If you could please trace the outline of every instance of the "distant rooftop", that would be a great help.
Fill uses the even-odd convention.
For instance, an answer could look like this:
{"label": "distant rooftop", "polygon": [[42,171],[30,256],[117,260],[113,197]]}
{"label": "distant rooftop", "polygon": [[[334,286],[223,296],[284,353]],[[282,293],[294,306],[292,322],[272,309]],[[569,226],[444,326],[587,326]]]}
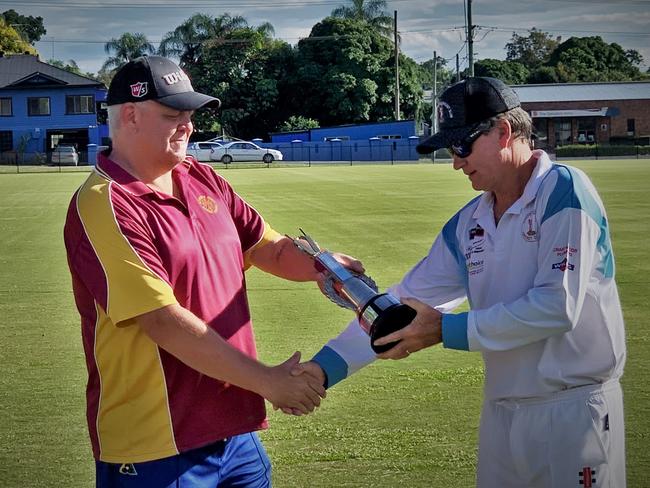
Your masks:
{"label": "distant rooftop", "polygon": [[53,86],[96,86],[103,87],[102,83],[83,76],[78,75],[40,61],[37,56],[25,54],[19,55],[5,55],[0,58],[0,89],[16,87],[20,86],[22,82],[34,77],[41,77],[40,86],[48,85]]}
{"label": "distant rooftop", "polygon": [[522,103],[531,102],[595,101],[650,99],[650,82],[606,82],[601,83],[576,83],[554,84],[524,85],[516,85],[512,87],[519,97]]}
{"label": "distant rooftop", "polygon": [[[511,85],[523,103],[529,102],[549,102],[627,100],[650,99],[650,82],[615,82],[546,84],[530,85]],[[424,100],[431,101],[431,90],[424,90]]]}

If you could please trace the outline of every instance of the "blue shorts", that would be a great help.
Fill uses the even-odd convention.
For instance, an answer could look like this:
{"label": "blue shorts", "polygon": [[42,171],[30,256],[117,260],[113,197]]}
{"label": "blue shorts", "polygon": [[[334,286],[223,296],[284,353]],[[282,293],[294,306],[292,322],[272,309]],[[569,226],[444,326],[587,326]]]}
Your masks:
{"label": "blue shorts", "polygon": [[240,488],[271,488],[271,468],[269,459],[256,433],[246,433],[174,456],[158,460],[139,463],[108,463],[96,460],[96,488],[217,488],[235,487]]}

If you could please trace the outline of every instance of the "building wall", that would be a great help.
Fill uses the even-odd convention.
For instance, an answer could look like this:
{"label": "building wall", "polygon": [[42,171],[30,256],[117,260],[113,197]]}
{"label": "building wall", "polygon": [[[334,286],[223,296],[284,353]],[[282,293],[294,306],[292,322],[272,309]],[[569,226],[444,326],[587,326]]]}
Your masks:
{"label": "building wall", "polygon": [[[0,90],[0,98],[12,98],[12,116],[0,116],[0,131],[13,131],[13,150],[17,149],[23,136],[29,136],[26,152],[46,152],[46,135],[48,130],[57,129],[75,129],[88,131],[89,143],[100,144],[102,135],[107,133],[106,126],[98,126],[96,113],[86,114],[66,114],[66,97],[73,95],[93,95],[96,102],[106,100],[106,89],[94,87],[62,87],[60,88],[42,88],[11,90]],[[28,99],[33,97],[50,97],[50,115],[42,116],[28,116]]]}
{"label": "building wall", "polygon": [[[522,108],[529,112],[536,110],[556,110],[589,109],[608,107],[608,112],[614,114],[602,117],[596,117],[596,143],[608,143],[612,137],[638,137],[650,135],[650,98],[640,100],[579,101],[545,102],[530,102],[522,103]],[[548,146],[554,147],[559,142],[555,140],[554,118],[548,118],[548,133],[549,137]],[[572,130],[573,142],[577,144],[577,121],[582,117],[566,117],[572,121]],[[633,135],[627,135],[627,119],[635,119],[635,130]]]}
{"label": "building wall", "polygon": [[323,142],[327,139],[336,138],[352,141],[367,141],[371,138],[378,137],[386,139],[392,135],[391,139],[404,140],[412,136],[416,135],[416,126],[414,120],[406,120],[404,121],[395,121],[375,123],[365,123],[353,125],[346,125],[311,129],[307,131],[299,131],[271,134],[271,138],[272,142],[290,142],[293,140],[298,140],[316,142]]}

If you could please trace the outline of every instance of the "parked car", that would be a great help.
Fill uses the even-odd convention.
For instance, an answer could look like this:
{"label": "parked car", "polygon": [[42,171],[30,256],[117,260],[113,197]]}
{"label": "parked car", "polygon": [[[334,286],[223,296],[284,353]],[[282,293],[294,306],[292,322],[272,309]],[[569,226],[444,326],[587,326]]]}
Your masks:
{"label": "parked car", "polygon": [[188,144],[186,154],[194,157],[198,161],[211,161],[211,152],[213,149],[221,146],[221,144],[216,142],[193,142]]}
{"label": "parked car", "polygon": [[79,163],[79,155],[74,147],[65,145],[60,145],[53,149],[51,160],[52,164],[64,166],[63,165],[77,166]]}
{"label": "parked car", "polygon": [[263,148],[251,142],[243,141],[229,142],[218,148],[214,148],[211,154],[212,161],[220,161],[226,164],[236,161],[258,161],[266,163],[270,163],[276,160],[282,160],[283,156],[280,151],[272,149]]}

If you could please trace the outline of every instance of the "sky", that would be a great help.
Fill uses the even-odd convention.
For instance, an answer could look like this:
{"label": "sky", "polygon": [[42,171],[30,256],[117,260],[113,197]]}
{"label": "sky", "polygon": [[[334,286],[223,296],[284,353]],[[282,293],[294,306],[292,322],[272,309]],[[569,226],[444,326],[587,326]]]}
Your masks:
{"label": "sky", "polygon": [[[302,38],[308,36],[313,25],[330,14],[333,9],[350,0],[62,0],[22,0],[18,2],[0,0],[0,12],[12,8],[22,14],[43,17],[47,33],[36,45],[42,59],[75,60],[83,71],[97,72],[107,57],[103,47],[105,42],[126,32],[142,32],[156,46],[162,37],[193,14],[199,12],[217,16],[227,12],[233,15],[243,15],[253,27],[267,21],[274,25],[276,38],[295,44]],[[505,45],[515,32],[524,37],[533,26],[565,41],[572,36],[582,37],[600,35],[607,43],[616,42],[626,49],[636,49],[644,58],[643,71],[650,67],[650,0],[472,0],[472,22],[476,27],[474,49],[475,60],[489,58],[506,59]],[[433,50],[448,61],[448,67],[455,69],[456,53],[460,54],[460,69],[467,67],[467,48],[465,43],[464,0],[393,0],[387,2],[387,14],[397,11],[402,52],[419,62],[433,58]]]}

